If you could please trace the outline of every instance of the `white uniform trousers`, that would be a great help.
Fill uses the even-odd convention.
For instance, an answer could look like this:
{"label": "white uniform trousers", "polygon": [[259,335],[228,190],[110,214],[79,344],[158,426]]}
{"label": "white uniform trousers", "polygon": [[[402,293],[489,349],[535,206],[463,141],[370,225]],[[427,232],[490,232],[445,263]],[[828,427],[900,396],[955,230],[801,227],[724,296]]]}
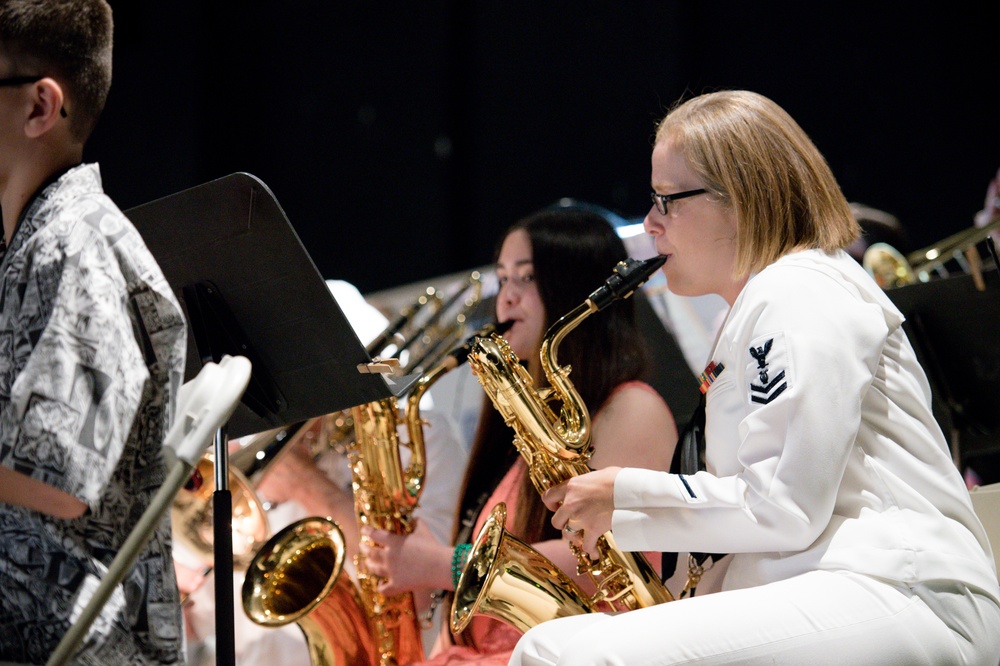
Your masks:
{"label": "white uniform trousers", "polygon": [[854,573],[817,571],[758,587],[716,593],[618,614],[589,614],[544,622],[523,635],[510,661],[510,666],[563,665],[636,666],[678,664],[718,665],[722,664],[851,665],[970,665],[997,666],[1000,661],[1000,609],[992,599],[953,582],[897,587]]}

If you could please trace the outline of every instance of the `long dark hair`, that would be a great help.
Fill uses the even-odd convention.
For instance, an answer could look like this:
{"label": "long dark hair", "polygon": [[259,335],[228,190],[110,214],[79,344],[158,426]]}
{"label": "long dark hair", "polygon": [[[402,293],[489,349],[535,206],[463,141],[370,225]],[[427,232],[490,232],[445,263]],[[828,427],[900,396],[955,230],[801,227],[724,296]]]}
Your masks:
{"label": "long dark hair", "polygon": [[[523,229],[530,239],[534,277],[546,313],[546,328],[581,303],[610,276],[616,264],[628,256],[623,243],[606,219],[596,213],[571,209],[558,209],[538,212],[515,223],[504,236]],[[641,377],[646,365],[646,348],[636,324],[632,300],[624,300],[587,319],[560,343],[558,363],[572,367],[571,380],[592,415],[602,406],[617,385]],[[486,397],[481,413],[466,472],[458,518],[459,538],[475,538],[461,533],[463,524],[474,522],[482,505],[519,456],[512,445],[513,433]],[[516,514],[516,523],[507,527],[512,533],[529,543],[560,537],[550,524],[551,514],[526,476]],[[543,377],[535,377],[536,388],[545,382]]]}

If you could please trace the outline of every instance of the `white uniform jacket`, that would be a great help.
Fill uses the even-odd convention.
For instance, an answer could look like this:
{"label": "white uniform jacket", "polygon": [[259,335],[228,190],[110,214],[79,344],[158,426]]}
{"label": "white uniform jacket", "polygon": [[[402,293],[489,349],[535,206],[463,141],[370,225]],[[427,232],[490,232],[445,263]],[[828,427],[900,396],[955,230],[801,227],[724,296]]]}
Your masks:
{"label": "white uniform jacket", "polygon": [[720,333],[712,358],[726,367],[710,387],[706,399],[707,470],[689,477],[639,469],[624,469],[615,480],[613,530],[620,547],[629,550],[734,553],[723,589],[745,588],[784,579],[813,570],[847,570],[903,584],[945,579],[961,581],[1000,601],[996,575],[987,537],[973,510],[963,479],[952,461],[942,433],[931,412],[929,383],[902,328],[903,316],[860,266],[846,254],[808,250],[787,255],[752,277],[738,297]]}

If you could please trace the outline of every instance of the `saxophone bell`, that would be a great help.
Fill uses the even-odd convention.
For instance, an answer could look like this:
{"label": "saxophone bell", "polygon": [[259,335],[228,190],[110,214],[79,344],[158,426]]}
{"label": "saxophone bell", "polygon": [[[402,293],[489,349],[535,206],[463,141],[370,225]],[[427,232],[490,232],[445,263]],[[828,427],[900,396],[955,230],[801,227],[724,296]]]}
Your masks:
{"label": "saxophone bell", "polygon": [[371,634],[365,609],[352,582],[343,570],[346,551],[342,532],[337,524],[326,518],[312,517],[295,522],[277,533],[261,547],[250,564],[241,591],[243,607],[249,619],[258,625],[273,628],[296,622],[304,634],[312,665],[378,664],[377,646]]}
{"label": "saxophone bell", "polygon": [[556,618],[595,612],[596,606],[579,586],[546,557],[505,530],[506,506],[501,502],[494,507],[475,540],[454,595],[451,616],[451,630],[457,634],[466,628],[474,615],[481,614],[506,622],[523,632],[544,621]]}

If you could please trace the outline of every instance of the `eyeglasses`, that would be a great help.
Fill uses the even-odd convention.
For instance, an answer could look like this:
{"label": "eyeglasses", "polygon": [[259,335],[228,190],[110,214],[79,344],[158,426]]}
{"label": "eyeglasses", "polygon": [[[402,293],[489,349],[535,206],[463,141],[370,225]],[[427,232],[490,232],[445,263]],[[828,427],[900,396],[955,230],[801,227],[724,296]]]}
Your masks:
{"label": "eyeglasses", "polygon": [[667,195],[659,194],[655,192],[651,192],[651,199],[658,212],[662,215],[667,215],[667,206],[669,202],[702,194],[707,193],[707,189],[701,188]]}
{"label": "eyeglasses", "polygon": [[[14,87],[36,83],[46,77],[42,76],[13,76],[15,77],[0,78],[0,87]],[[63,118],[67,118],[67,114],[65,107],[61,107],[60,113]]]}

